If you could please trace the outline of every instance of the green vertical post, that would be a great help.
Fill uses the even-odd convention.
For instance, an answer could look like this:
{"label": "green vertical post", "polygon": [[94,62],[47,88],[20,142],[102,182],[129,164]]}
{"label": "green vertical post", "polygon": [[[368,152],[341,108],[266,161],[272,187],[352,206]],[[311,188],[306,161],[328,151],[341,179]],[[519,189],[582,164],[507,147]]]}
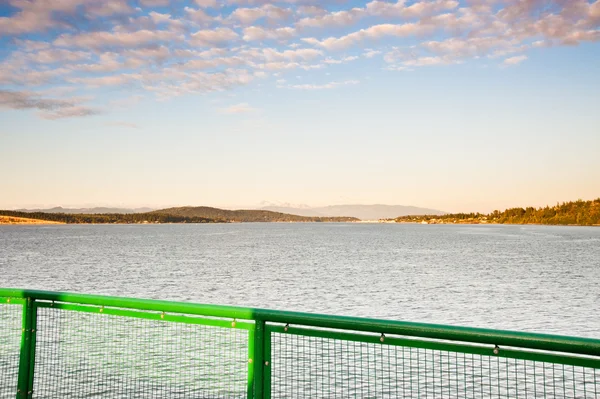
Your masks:
{"label": "green vertical post", "polygon": [[263,349],[265,366],[264,370],[263,379],[263,399],[271,399],[271,370],[272,366],[271,351],[271,329],[268,325],[265,328],[264,341],[264,347]]}
{"label": "green vertical post", "polygon": [[18,382],[16,399],[26,399],[32,397],[33,379],[33,359],[35,355],[34,344],[34,334],[36,314],[36,309],[34,305],[34,299],[28,298],[23,306],[22,325],[22,332],[20,353]]}
{"label": "green vertical post", "polygon": [[249,330],[248,339],[248,369],[247,392],[247,399],[253,399],[254,395],[254,360],[255,356],[254,339],[255,334],[254,329]]}
{"label": "green vertical post", "polygon": [[264,379],[263,381],[265,363],[264,356],[265,320],[255,319],[255,327],[253,337],[253,341],[251,344],[253,348],[253,352],[254,356],[252,361],[253,367],[253,399],[264,399],[263,395],[263,391]]}
{"label": "green vertical post", "polygon": [[30,322],[31,330],[30,342],[29,357],[29,370],[28,393],[27,398],[30,399],[33,397],[34,379],[35,359],[36,347],[37,325],[37,303],[32,298],[31,317],[31,324]]}

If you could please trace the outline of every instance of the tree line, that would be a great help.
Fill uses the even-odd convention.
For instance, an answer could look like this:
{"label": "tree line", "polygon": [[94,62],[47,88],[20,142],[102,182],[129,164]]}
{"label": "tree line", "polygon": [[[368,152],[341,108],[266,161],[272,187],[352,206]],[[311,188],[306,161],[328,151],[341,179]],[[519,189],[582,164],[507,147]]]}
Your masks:
{"label": "tree line", "polygon": [[206,223],[225,222],[222,220],[218,220],[196,216],[180,216],[161,213],[144,213],[122,214],[111,213],[109,214],[74,214],[56,213],[34,212],[24,212],[18,211],[0,210],[0,215],[5,216],[35,219],[73,224],[130,224],[153,223]]}
{"label": "tree line", "polygon": [[596,225],[600,225],[600,198],[588,201],[580,200],[568,202],[564,202],[555,206],[518,208],[512,208],[502,211],[496,210],[488,214],[476,213],[462,213],[439,215],[420,215],[406,216],[395,218],[396,222],[421,222],[460,223],[486,223],[509,224],[533,224],[556,225],[580,225],[585,226]]}

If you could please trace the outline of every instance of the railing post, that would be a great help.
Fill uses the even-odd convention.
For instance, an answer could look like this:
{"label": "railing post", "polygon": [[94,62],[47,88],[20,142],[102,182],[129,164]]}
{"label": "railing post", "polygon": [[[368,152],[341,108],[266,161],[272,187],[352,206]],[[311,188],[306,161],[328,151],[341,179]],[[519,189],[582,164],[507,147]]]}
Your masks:
{"label": "railing post", "polygon": [[19,370],[17,392],[17,399],[27,399],[32,397],[34,371],[35,349],[36,309],[35,300],[29,297],[23,306],[21,343],[19,363]]}
{"label": "railing post", "polygon": [[248,375],[249,381],[248,398],[257,399],[270,399],[270,393],[270,331],[267,327],[265,321],[255,319],[255,324],[254,329],[250,331],[249,340],[249,371]]}
{"label": "railing post", "polygon": [[253,341],[253,350],[254,354],[253,365],[253,399],[263,399],[263,386],[264,382],[263,378],[264,370],[264,336],[265,324],[264,320],[257,320],[255,322],[255,327]]}

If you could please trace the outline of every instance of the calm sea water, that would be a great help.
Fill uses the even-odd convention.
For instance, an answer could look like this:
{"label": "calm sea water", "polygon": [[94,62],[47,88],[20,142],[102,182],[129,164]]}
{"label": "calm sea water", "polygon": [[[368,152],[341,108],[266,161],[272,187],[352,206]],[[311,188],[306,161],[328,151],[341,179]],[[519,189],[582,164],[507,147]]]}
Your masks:
{"label": "calm sea water", "polygon": [[178,300],[438,323],[600,337],[600,228],[533,226],[472,226],[376,224],[258,224],[149,225],[0,226],[0,286]]}

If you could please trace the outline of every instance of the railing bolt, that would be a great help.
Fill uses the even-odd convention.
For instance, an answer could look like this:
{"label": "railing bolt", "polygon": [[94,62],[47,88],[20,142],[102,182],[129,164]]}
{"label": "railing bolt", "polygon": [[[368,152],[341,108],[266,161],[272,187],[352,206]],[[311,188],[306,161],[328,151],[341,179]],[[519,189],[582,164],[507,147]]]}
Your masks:
{"label": "railing bolt", "polygon": [[385,340],[385,336],[382,332],[380,339],[380,342],[384,342]]}
{"label": "railing bolt", "polygon": [[494,350],[493,348],[493,353],[496,355],[498,355],[499,351],[499,349],[498,345],[495,345]]}
{"label": "railing bolt", "polygon": [[162,312],[161,317],[161,319],[164,319],[165,317],[165,312]]}
{"label": "railing bolt", "polygon": [[284,326],[284,331],[287,332],[289,328],[289,323]]}
{"label": "railing bolt", "polygon": [[103,305],[99,310],[100,313],[102,313],[104,309]]}
{"label": "railing bolt", "polygon": [[251,359],[250,357],[248,360],[249,363],[252,363],[253,361],[252,357]]}
{"label": "railing bolt", "polygon": [[269,366],[269,361],[265,361],[265,366]]}
{"label": "railing bolt", "polygon": [[232,327],[234,327],[236,326],[236,319],[233,319],[232,324],[231,323]]}

